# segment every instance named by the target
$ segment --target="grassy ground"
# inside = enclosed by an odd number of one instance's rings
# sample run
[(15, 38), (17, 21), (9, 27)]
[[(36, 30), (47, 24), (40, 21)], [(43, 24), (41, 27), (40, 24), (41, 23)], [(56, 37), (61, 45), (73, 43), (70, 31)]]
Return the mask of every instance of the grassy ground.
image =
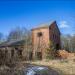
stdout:
[(2, 65), (0, 67), (0, 75), (24, 75), (24, 73), (23, 69), (24, 69), (30, 64), (25, 63), (21, 63), (20, 62), (12, 64)]
[[(55, 72), (53, 75), (56, 75), (56, 73), (60, 73), (59, 74), (60, 75), (75, 75), (75, 60), (48, 60), (46, 61), (22, 61), (21, 63), (21, 61), (12, 65), (13, 66), (7, 65), (9, 66), (4, 65), (0, 66), (0, 75), (24, 75), (24, 74), (23, 70), (29, 66), (32, 65), (36, 66), (37, 65), (42, 66), (46, 66), (50, 68), (50, 73)], [(50, 75), (52, 75), (51, 73)], [(57, 75), (58, 75), (58, 74), (57, 74)]]
[(75, 62), (72, 60), (51, 60), (47, 61), (39, 61), (29, 62), (32, 64), (41, 65), (48, 66), (53, 69), (60, 73), (60, 75), (75, 75)]

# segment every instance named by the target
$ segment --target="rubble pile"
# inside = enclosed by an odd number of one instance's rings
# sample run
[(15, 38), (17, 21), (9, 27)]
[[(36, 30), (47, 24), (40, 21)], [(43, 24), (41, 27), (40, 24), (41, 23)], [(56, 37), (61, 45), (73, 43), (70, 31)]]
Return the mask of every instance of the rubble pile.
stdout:
[(68, 59), (75, 58), (75, 53), (69, 53), (68, 51), (64, 50), (59, 50), (58, 52), (58, 56), (64, 59)]

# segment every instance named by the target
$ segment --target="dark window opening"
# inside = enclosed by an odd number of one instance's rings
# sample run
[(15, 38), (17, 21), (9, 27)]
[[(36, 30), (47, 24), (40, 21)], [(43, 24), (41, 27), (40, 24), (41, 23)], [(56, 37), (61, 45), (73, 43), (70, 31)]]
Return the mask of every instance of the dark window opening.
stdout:
[(56, 50), (59, 50), (59, 44), (56, 44)]
[(9, 51), (5, 50), (5, 57), (7, 57), (8, 52)]
[(9, 53), (7, 52), (9, 51), (5, 50), (5, 54)]
[(32, 60), (32, 57), (33, 53), (31, 51), (29, 54), (29, 60)]
[(48, 28), (51, 29), (51, 27)]
[(14, 50), (11, 50), (11, 57), (15, 56), (14, 55)]
[(42, 35), (42, 32), (38, 32), (37, 35), (39, 37), (43, 36)]
[(14, 48), (17, 50), (18, 50), (18, 48)]
[(41, 52), (37, 52), (37, 59), (40, 60), (42, 59), (42, 53)]
[(18, 55), (22, 56), (22, 50), (18, 50)]

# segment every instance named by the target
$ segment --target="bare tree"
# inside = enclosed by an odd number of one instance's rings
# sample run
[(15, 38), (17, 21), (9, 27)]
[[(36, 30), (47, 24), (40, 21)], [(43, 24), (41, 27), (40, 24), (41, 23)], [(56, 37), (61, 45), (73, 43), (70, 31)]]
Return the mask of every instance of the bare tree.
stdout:
[(29, 38), (30, 34), (30, 32), (24, 27), (22, 28), (18, 27), (12, 30), (11, 31), (8, 36), (8, 40), (10, 41), (11, 40), (18, 40), (21, 39), (19, 40)]
[(74, 34), (71, 38), (71, 52), (75, 52), (75, 36)]
[(0, 43), (4, 41), (4, 37), (3, 33), (0, 33)]
[(61, 36), (61, 43), (62, 49), (64, 49), (70, 52), (75, 52), (75, 35), (71, 36), (72, 35), (65, 35)]

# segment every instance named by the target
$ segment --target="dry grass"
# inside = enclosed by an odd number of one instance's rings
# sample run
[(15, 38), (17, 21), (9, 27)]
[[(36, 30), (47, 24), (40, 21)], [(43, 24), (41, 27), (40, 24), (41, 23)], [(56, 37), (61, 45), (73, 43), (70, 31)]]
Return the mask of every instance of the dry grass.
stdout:
[(15, 63), (14, 64), (2, 65), (0, 67), (0, 75), (24, 75), (23, 69), (27, 66), (27, 64)]
[(75, 75), (75, 62), (72, 60), (52, 60), (48, 61), (47, 62), (45, 61), (36, 61), (38, 62), (34, 61), (36, 62), (31, 62), (32, 64), (41, 65), (48, 66), (54, 69), (58, 72), (60, 73), (60, 75), (62, 74), (67, 75)]
[(25, 75), (23, 73), (23, 69), (27, 67), (29, 64), (26, 63), (28, 63), (38, 65), (48, 66), (59, 73), (61, 75), (75, 75), (75, 59), (65, 59), (63, 60), (50, 60), (46, 61), (48, 60), (38, 61), (29, 61), (31, 62), (27, 61), (28, 62), (24, 61), (25, 62), (21, 61), (23, 62), (19, 62), (13, 67), (8, 67), (4, 65), (5, 66), (0, 66), (0, 75)]

